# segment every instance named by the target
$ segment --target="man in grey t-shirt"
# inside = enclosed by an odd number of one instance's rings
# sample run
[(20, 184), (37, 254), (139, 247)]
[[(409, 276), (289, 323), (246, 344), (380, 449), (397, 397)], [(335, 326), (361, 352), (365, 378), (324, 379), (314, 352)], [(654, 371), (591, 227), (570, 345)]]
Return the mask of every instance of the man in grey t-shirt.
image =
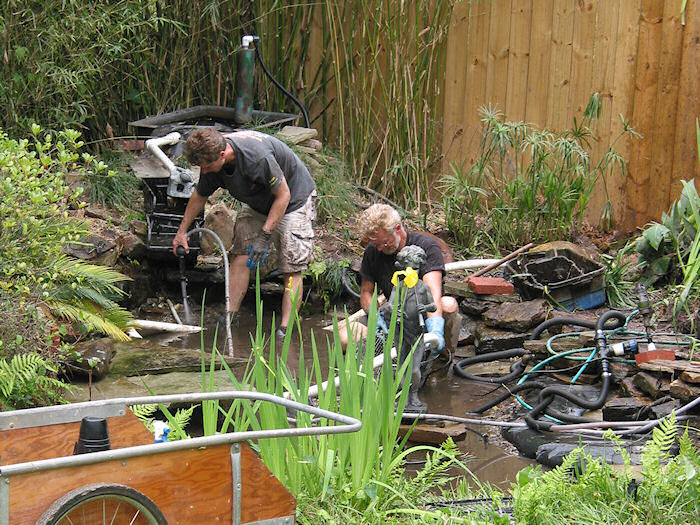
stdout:
[(188, 253), (187, 229), (203, 208), (208, 197), (219, 187), (226, 188), (232, 196), (245, 204), (236, 217), (231, 253), (233, 257), (230, 267), (230, 303), (227, 308), (236, 315), (248, 287), (250, 271), (263, 262), (272, 243), (276, 245), (279, 256), (279, 267), (285, 277), (285, 289), (282, 302), (282, 317), (278, 336), (284, 336), (291, 314), (292, 296), (302, 297), (302, 273), (311, 261), (314, 235), (312, 225), (315, 215), (315, 184), (306, 167), (296, 154), (283, 142), (269, 135), (249, 130), (223, 134), (212, 128), (200, 128), (189, 134), (184, 151), (189, 163), (200, 166), (200, 179), (189, 201), (177, 233), (173, 241), (173, 252), (182, 245)]

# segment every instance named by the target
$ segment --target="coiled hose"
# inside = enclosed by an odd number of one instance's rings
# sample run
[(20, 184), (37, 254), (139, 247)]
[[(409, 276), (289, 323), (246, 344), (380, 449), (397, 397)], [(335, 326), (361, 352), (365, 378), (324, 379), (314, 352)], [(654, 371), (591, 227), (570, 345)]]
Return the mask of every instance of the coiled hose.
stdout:
[[(547, 320), (536, 327), (530, 336), (530, 340), (536, 340), (548, 328), (559, 325), (573, 325), (595, 330), (596, 347), (601, 359), (603, 384), (599, 395), (594, 401), (587, 401), (564, 387), (551, 385), (540, 381), (529, 381), (514, 386), (494, 400), (474, 410), (475, 413), (481, 413), (501, 403), (513, 395), (530, 390), (539, 389), (538, 404), (531, 408), (525, 418), (527, 425), (536, 430), (548, 429), (553, 423), (542, 422), (537, 419), (542, 413), (562, 421), (581, 423), (591, 421), (585, 418), (565, 414), (548, 407), (557, 395), (564, 398), (581, 407), (590, 410), (598, 409), (603, 405), (610, 389), (609, 353), (603, 331), (618, 328), (626, 323), (627, 319), (623, 313), (615, 311), (607, 311), (594, 322), (571, 317), (560, 317)], [(464, 359), (455, 365), (455, 373), (461, 377), (489, 383), (505, 384), (523, 375), (529, 355), (524, 349), (513, 349)], [(517, 356), (521, 358), (511, 365), (511, 374), (497, 378), (486, 378), (467, 373), (463, 368), (470, 364), (497, 360)]]

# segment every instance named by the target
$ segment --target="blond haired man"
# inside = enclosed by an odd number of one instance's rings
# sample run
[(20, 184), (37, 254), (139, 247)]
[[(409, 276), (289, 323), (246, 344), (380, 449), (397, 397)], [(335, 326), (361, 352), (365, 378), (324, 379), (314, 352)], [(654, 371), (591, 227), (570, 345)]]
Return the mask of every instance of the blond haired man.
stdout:
[[(367, 312), (371, 305), (371, 301), (375, 288), (389, 298), (393, 287), (391, 281), (395, 268), (396, 254), (407, 245), (418, 245), (426, 252), (426, 262), (418, 275), (431, 291), (437, 310), (427, 314), (426, 327), (428, 331), (438, 336), (441, 351), (444, 347), (444, 314), (456, 312), (458, 307), (456, 299), (442, 296), (442, 282), (445, 271), (444, 261), (440, 247), (434, 239), (426, 235), (406, 230), (402, 224), (400, 214), (392, 207), (385, 204), (374, 204), (364, 211), (359, 220), (358, 227), (361, 238), (369, 241), (364, 253), (360, 269), (361, 282), (360, 301), (361, 307)], [(367, 331), (364, 321), (350, 323), (350, 331), (355, 338), (365, 338)], [(350, 336), (346, 328), (346, 324), (340, 322), (340, 342), (346, 347)]]

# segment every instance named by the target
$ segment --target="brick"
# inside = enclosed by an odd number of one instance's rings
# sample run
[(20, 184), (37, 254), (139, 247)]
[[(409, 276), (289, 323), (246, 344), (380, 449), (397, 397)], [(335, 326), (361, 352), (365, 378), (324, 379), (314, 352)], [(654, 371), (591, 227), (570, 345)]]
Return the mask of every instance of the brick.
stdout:
[(667, 350), (659, 349), (645, 352), (641, 352), (635, 355), (635, 360), (638, 365), (652, 361), (657, 360), (675, 360), (675, 353), (671, 350)]
[(513, 285), (502, 278), (488, 277), (471, 277), (467, 279), (467, 283), (470, 289), (475, 293), (480, 295), (489, 294), (514, 294), (514, 289)]

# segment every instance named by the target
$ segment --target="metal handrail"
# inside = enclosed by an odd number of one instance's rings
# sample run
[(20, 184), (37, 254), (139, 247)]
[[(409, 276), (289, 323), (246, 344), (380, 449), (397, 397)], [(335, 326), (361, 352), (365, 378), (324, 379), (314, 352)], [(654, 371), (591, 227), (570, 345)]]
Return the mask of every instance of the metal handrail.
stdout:
[(227, 433), (178, 441), (135, 446), (118, 449), (5, 465), (0, 465), (0, 478), (33, 472), (43, 471), (72, 466), (83, 466), (113, 460), (120, 460), (149, 455), (239, 442), (248, 440), (313, 435), (349, 433), (359, 430), (363, 424), (357, 419), (325, 410), (270, 394), (242, 391), (226, 391), (220, 392), (180, 394), (112, 399), (22, 410), (0, 413), (0, 430), (9, 430), (41, 425), (32, 422), (49, 419), (51, 424), (80, 421), (85, 415), (95, 415), (99, 411), (108, 412), (114, 416), (126, 414), (126, 407), (131, 405), (198, 401), (246, 399), (264, 401), (311, 414), (344, 425), (342, 426), (326, 425), (317, 427), (278, 429)]

